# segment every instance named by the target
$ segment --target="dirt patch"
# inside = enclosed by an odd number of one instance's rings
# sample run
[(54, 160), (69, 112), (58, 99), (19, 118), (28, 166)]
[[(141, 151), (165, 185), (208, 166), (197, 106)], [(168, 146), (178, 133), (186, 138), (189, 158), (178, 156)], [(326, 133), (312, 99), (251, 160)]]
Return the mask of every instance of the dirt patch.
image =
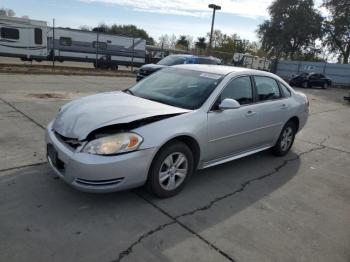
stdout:
[(61, 66), (57, 66), (53, 69), (52, 67), (45, 65), (28, 65), (6, 64), (0, 64), (0, 73), (23, 74), (39, 74), (62, 75), (79, 75), (100, 76), (104, 76), (127, 77), (135, 77), (135, 74), (129, 71), (125, 70), (120, 70), (116, 71), (110, 70), (95, 69), (87, 68), (71, 67)]

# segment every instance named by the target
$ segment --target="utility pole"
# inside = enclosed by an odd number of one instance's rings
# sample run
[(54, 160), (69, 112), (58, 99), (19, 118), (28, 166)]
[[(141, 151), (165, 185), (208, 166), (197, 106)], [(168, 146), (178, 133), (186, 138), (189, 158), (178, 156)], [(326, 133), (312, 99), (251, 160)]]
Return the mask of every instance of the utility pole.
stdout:
[(52, 44), (52, 48), (53, 52), (52, 53), (52, 57), (53, 69), (54, 71), (55, 65), (55, 18), (53, 18), (53, 31)]
[(99, 43), (99, 37), (100, 27), (97, 32), (96, 39), (96, 54), (95, 65), (95, 69), (98, 69), (99, 65), (98, 64), (98, 59)]
[(209, 4), (208, 7), (212, 9), (213, 9), (212, 21), (211, 28), (210, 38), (209, 43), (209, 48), (207, 49), (211, 49), (212, 45), (212, 40), (213, 32), (215, 17), (216, 10), (221, 10), (221, 6), (213, 4)]

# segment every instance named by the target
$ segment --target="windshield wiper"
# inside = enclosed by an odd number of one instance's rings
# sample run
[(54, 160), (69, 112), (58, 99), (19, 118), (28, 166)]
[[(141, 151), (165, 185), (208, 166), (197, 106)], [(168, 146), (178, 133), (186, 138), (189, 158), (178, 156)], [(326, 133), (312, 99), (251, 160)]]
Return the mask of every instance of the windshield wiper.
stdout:
[(123, 90), (123, 92), (128, 93), (132, 95), (134, 95), (134, 94), (130, 89), (127, 89)]

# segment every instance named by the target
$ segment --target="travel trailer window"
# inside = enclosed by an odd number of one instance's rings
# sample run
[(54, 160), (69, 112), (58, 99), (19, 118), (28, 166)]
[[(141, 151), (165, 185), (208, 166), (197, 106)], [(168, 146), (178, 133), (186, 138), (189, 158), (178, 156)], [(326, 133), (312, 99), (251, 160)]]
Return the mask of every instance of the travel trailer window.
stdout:
[(1, 27), (1, 38), (14, 39), (18, 40), (19, 38), (19, 31), (18, 29), (10, 28), (3, 27), (2, 29)]
[(93, 44), (93, 48), (97, 48), (102, 50), (107, 49), (107, 43), (103, 42), (98, 42), (94, 41)]
[(42, 44), (42, 29), (38, 28), (35, 28), (34, 32), (34, 36), (35, 44), (40, 45)]
[(60, 37), (59, 43), (61, 44), (59, 45), (66, 46), (71, 46), (72, 44), (72, 39), (67, 37)]

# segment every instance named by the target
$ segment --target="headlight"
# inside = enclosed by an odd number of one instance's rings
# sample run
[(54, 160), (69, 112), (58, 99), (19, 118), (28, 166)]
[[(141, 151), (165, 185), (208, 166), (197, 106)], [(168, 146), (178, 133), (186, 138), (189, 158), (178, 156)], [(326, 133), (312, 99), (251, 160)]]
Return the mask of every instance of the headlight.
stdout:
[(82, 150), (82, 152), (99, 155), (111, 155), (115, 154), (128, 152), (136, 150), (143, 141), (142, 137), (134, 133), (121, 133), (119, 134), (113, 135), (100, 138), (90, 141), (86, 145)]

